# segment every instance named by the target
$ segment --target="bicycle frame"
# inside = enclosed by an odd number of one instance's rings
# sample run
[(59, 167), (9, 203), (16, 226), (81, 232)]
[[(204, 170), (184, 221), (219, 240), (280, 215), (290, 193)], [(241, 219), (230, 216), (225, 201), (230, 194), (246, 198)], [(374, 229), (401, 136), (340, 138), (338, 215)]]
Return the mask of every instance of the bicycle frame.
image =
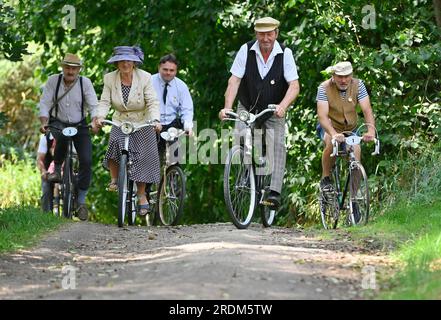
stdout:
[[(349, 171), (354, 168), (359, 161), (355, 158), (354, 147), (356, 145), (360, 145), (362, 141), (362, 137), (358, 135), (361, 128), (368, 125), (365, 124), (359, 127), (355, 133), (347, 131), (341, 133), (348, 135), (345, 139), (346, 146), (348, 146), (346, 151), (339, 152), (339, 142), (332, 138), (333, 151), (330, 157), (337, 157), (336, 162), (333, 169), (334, 177), (336, 183), (337, 189), (337, 198), (340, 211), (346, 208), (343, 207), (349, 187), (350, 177)], [(339, 159), (337, 159), (343, 155), (348, 155), (348, 166), (349, 170), (347, 176), (345, 186), (342, 193), (340, 181), (340, 175), (338, 163)], [(372, 155), (378, 155), (380, 151), (380, 142), (378, 138), (375, 138), (374, 141), (375, 145), (375, 149)], [(376, 131), (376, 137), (378, 134)]]
[[(274, 112), (276, 109), (276, 105), (270, 104), (267, 109), (255, 115), (246, 111), (242, 111), (238, 114), (231, 111), (225, 113), (232, 118), (228, 118), (227, 120), (244, 123), (246, 127), (244, 146), (245, 150), (245, 155), (252, 160), (248, 162), (252, 165), (254, 174), (256, 171), (256, 164), (255, 160), (253, 156), (253, 141), (255, 124), (258, 119), (268, 113)], [(261, 177), (256, 181), (256, 194), (260, 199), (258, 203), (264, 205), (268, 205), (264, 200), (266, 190), (262, 189), (263, 180), (263, 176), (259, 175), (257, 176)], [(262, 155), (262, 159), (258, 159), (264, 161), (266, 156)], [(257, 164), (263, 166), (264, 162)]]
[[(276, 105), (268, 105), (267, 109), (255, 115), (243, 110), (238, 113), (230, 111), (225, 112), (227, 116), (226, 120), (241, 122), (245, 125), (245, 134), (243, 146), (234, 146), (230, 149), (224, 173), (224, 196), (228, 211), (236, 227), (240, 229), (246, 228), (251, 222), (255, 209), (256, 204), (260, 206), (262, 215), (262, 222), (266, 228), (272, 224), (276, 210), (269, 207), (273, 204), (266, 201), (265, 196), (269, 189), (265, 183), (265, 180), (270, 174), (256, 174), (259, 165), (265, 165), (264, 171), (268, 163), (266, 160), (266, 154), (256, 162), (253, 152), (253, 139), (256, 120), (268, 113), (273, 113), (276, 109)], [(249, 173), (245, 176), (245, 180), (249, 181), (250, 199), (245, 212), (245, 217), (243, 220), (240, 205), (234, 199), (235, 190), (241, 190), (245, 185), (237, 180), (234, 183), (234, 187), (231, 187), (229, 181), (234, 175), (230, 177), (230, 171), (232, 167), (232, 160), (239, 151), (241, 156), (239, 160)]]

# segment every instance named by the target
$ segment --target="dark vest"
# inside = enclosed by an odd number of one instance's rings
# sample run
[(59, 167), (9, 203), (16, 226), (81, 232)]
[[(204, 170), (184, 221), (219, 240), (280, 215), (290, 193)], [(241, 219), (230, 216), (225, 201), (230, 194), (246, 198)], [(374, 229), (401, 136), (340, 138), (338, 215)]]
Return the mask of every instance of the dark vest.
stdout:
[[(283, 54), (277, 54), (271, 68), (263, 80), (259, 73), (257, 63), (256, 52), (250, 49), (256, 41), (251, 41), (247, 43), (248, 51), (245, 73), (241, 81), (238, 92), (238, 98), (240, 102), (248, 111), (252, 110), (255, 114), (267, 108), (267, 104), (279, 104), (283, 99), (289, 86), (284, 77)], [(285, 51), (285, 46), (280, 44), (283, 51)]]
[(51, 134), (46, 134), (45, 139), (46, 137), (47, 147), (47, 151), (44, 160), (44, 166), (47, 171), (50, 165), (53, 160), (53, 157), (50, 151), (51, 148), (54, 142), (54, 139), (49, 139), (49, 135)]

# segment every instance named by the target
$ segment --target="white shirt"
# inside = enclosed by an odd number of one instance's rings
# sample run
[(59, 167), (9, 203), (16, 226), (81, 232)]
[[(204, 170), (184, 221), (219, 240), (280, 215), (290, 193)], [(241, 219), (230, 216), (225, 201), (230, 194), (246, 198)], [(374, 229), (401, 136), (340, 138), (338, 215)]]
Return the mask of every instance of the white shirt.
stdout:
[(180, 117), (183, 123), (185, 131), (193, 128), (193, 102), (187, 85), (183, 81), (176, 77), (170, 81), (167, 89), (166, 104), (163, 101), (163, 95), (165, 83), (158, 72), (152, 76), (152, 83), (160, 103), (160, 120), (161, 124), (165, 125), (169, 124), (178, 117)]
[[(72, 123), (76, 123), (82, 120), (81, 107), (81, 100), (82, 102), (80, 82), (78, 78), (73, 88), (59, 101), (58, 119), (64, 122)], [(58, 80), (59, 74), (57, 74), (49, 77), (43, 89), (43, 93), (40, 99), (39, 106), (40, 111), (39, 116), (42, 117), (49, 117), (49, 113), (54, 103), (54, 97)], [(88, 111), (90, 111), (93, 118), (95, 109), (98, 105), (97, 97), (93, 86), (89, 78), (83, 76), (84, 111), (84, 116), (86, 116)], [(60, 84), (58, 96), (60, 97), (67, 89), (63, 79), (62, 79)], [(52, 113), (54, 117), (56, 112), (55, 107)]]
[[(292, 50), (286, 47), (284, 52), (283, 51), (278, 41), (275, 41), (273, 49), (266, 63), (265, 63), (258, 44), (257, 40), (250, 49), (255, 51), (258, 70), (262, 80), (267, 74), (270, 70), (277, 54), (285, 53), (283, 57), (284, 73), (284, 77), (287, 82), (289, 82), (299, 79), (297, 69), (293, 55)], [(241, 79), (242, 79), (245, 73), (248, 51), (247, 44), (243, 44), (240, 49), (236, 56), (230, 71), (233, 75)]]
[[(37, 153), (41, 153), (46, 154), (48, 150), (46, 135), (42, 134), (40, 138), (38, 149)], [(50, 140), (54, 139), (51, 133), (49, 138)]]

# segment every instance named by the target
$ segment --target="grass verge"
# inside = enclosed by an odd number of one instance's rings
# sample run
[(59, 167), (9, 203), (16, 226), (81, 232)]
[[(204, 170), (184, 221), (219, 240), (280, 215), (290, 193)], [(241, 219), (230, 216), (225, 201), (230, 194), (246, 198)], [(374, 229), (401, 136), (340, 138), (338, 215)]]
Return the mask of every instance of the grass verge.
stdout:
[(400, 204), (391, 208), (368, 225), (360, 228), (348, 228), (352, 238), (357, 241), (364, 242), (368, 239), (375, 241), (380, 249), (387, 249), (400, 267), (398, 272), (390, 279), (385, 280), (381, 286), (388, 289), (381, 292), (377, 299), (441, 299), (441, 199), (428, 203), (417, 203), (412, 205)]
[(60, 225), (66, 222), (66, 219), (58, 218), (50, 214), (44, 213), (38, 209), (33, 207), (12, 207), (5, 209), (0, 209), (0, 253), (10, 252), (27, 247), (32, 245), (46, 233), (57, 228)]

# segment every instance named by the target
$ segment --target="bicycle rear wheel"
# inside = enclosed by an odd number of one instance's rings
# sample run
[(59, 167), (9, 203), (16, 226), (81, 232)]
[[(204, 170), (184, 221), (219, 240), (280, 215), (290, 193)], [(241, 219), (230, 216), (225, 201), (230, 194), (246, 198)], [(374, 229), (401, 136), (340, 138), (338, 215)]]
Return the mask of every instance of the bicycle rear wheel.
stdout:
[(118, 195), (119, 199), (118, 204), (118, 227), (123, 227), (126, 213), (127, 211), (127, 201), (129, 193), (128, 186), (127, 158), (127, 154), (122, 154), (120, 160), (119, 166), (118, 185)]
[(351, 165), (350, 175), (349, 190), (349, 215), (350, 221), (352, 225), (363, 225), (367, 224), (369, 216), (369, 208), (370, 204), (369, 197), (369, 192), (367, 176), (364, 168), (361, 163), (357, 162), (352, 162)]
[(160, 222), (164, 225), (176, 225), (183, 211), (185, 194), (186, 193), (185, 186), (185, 175), (182, 169), (178, 165), (174, 165), (167, 168), (165, 180), (161, 179), (159, 187), (158, 215)]
[[(260, 208), (262, 223), (265, 227), (269, 227), (273, 224), (276, 213), (276, 210), (275, 210), (270, 207), (265, 205), (261, 205)], [(261, 179), (260, 188), (264, 190), (265, 194), (268, 194), (270, 191), (271, 178), (271, 174), (261, 176)]]
[(156, 224), (158, 213), (158, 196), (159, 198), (158, 189), (158, 184), (151, 184), (149, 192), (147, 194), (147, 198), (149, 203), (150, 211), (145, 217), (147, 226), (152, 226)]
[(63, 203), (62, 212), (64, 217), (70, 219), (72, 218), (73, 208), (74, 187), (73, 178), (72, 165), (71, 160), (68, 156), (65, 162), (64, 161), (63, 172), (62, 185)]
[(255, 178), (252, 164), (244, 164), (244, 151), (243, 147), (238, 146), (234, 146), (230, 150), (226, 160), (224, 172), (224, 197), (228, 212), (234, 225), (239, 229), (244, 229), (248, 227), (252, 219), (256, 203), (256, 199)]

